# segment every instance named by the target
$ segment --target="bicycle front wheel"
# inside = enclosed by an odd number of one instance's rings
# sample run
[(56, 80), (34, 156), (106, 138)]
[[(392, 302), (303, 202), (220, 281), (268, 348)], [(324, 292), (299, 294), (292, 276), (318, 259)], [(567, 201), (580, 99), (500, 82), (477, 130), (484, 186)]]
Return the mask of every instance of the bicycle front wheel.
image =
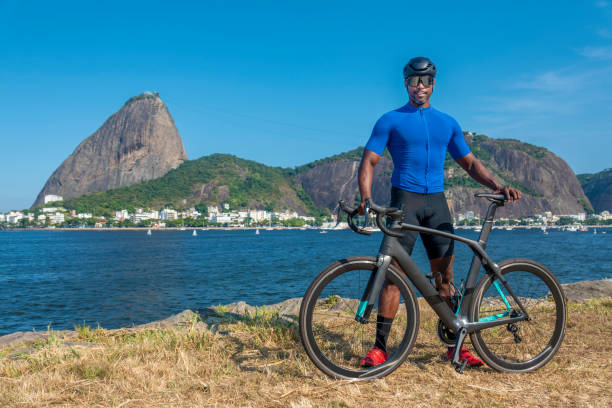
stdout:
[(419, 311), (416, 296), (413, 289), (399, 271), (393, 265), (388, 268), (386, 279), (398, 287), (400, 295), (398, 311), (391, 325), (387, 346), (388, 360), (383, 364), (370, 368), (359, 367), (359, 362), (373, 346), (376, 338), (377, 310), (376, 304), (367, 322), (362, 323), (355, 320), (358, 305), (371, 275), (376, 271), (376, 259), (369, 257), (356, 257), (341, 260), (329, 266), (314, 280), (303, 299), (299, 317), (300, 335), (306, 352), (315, 365), (326, 374), (335, 378), (348, 379), (370, 379), (382, 377), (394, 371), (406, 358), (414, 344), (417, 334), (419, 322)]
[[(472, 343), (478, 354), (490, 367), (503, 372), (528, 372), (540, 368), (552, 358), (560, 346), (564, 336), (566, 317), (566, 306), (565, 297), (558, 281), (548, 269), (532, 260), (514, 259), (500, 263), (501, 274), (527, 311), (529, 320), (489, 328), (470, 334)], [(470, 312), (470, 321), (487, 321), (520, 315), (521, 309), (496, 276), (488, 274), (477, 284)]]

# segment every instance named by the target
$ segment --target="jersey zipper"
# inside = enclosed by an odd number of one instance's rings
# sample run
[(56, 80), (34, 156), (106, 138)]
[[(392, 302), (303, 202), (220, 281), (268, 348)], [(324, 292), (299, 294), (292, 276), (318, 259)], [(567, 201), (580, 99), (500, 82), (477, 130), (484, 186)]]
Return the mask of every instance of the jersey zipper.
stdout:
[(429, 131), (426, 119), (424, 115), (422, 107), (420, 110), (420, 114), (421, 118), (423, 121), (425, 130), (426, 138), (426, 158), (425, 179), (425, 194), (428, 194), (429, 186), (428, 182), (429, 160), (429, 140), (430, 138)]

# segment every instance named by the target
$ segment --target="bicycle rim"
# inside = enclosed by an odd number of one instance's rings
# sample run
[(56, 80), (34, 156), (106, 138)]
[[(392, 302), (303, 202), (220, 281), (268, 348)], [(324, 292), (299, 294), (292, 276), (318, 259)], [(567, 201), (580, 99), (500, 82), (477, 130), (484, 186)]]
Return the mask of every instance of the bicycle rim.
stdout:
[(400, 293), (400, 303), (397, 314), (389, 328), (387, 347), (388, 359), (386, 363), (370, 368), (359, 367), (359, 363), (372, 348), (376, 338), (378, 307), (374, 307), (366, 324), (355, 321), (356, 312), (368, 281), (376, 267), (374, 258), (362, 258), (338, 262), (331, 266), (318, 277), (306, 294), (300, 315), (300, 327), (304, 346), (312, 361), (328, 375), (339, 378), (362, 379), (378, 378), (388, 374), (394, 370), (404, 361), (415, 341), (418, 328), (418, 307), (414, 293), (399, 273), (389, 270), (388, 279), (397, 285)]
[[(546, 268), (534, 262), (526, 260), (513, 260), (501, 264), (502, 275), (526, 309), (530, 319), (512, 324), (497, 326), (471, 334), (472, 343), (485, 362), (498, 371), (515, 372), (523, 372), (535, 370), (548, 362), (557, 351), (563, 338), (566, 314), (564, 297), (558, 281)], [(500, 319), (521, 314), (521, 309), (499, 280), (488, 276), (478, 286), (472, 310), (472, 321), (482, 321)]]

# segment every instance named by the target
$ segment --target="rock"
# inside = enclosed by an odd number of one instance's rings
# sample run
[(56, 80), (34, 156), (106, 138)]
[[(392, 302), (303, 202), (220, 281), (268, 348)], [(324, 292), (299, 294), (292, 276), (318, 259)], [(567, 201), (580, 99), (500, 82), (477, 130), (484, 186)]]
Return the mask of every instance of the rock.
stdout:
[(584, 191), (592, 204), (595, 212), (601, 212), (606, 210), (612, 213), (612, 167), (598, 173), (592, 174), (581, 174), (577, 176), (581, 183)]
[(42, 332), (16, 332), (0, 337), (0, 347), (14, 346), (20, 344), (32, 343), (33, 342), (47, 337), (47, 334)]
[[(495, 139), (480, 135), (466, 134), (465, 138), (474, 153), (502, 184), (516, 186), (523, 192), (523, 198), (518, 202), (500, 209), (497, 215), (505, 217), (525, 217), (550, 211), (554, 214), (574, 214), (582, 212), (591, 205), (576, 176), (564, 160), (546, 149), (511, 139)], [(352, 151), (304, 165), (297, 169), (296, 182), (312, 199), (315, 205), (332, 210), (337, 207), (338, 200), (343, 199), (351, 205), (358, 196), (358, 170), (362, 149), (356, 149)], [(452, 214), (464, 213), (470, 210), (483, 217), (489, 204), (487, 200), (474, 197), (474, 193), (488, 191), (485, 187), (478, 187), (454, 161), (450, 160), (445, 167), (445, 177), (447, 181), (446, 195)], [(390, 180), (393, 169), (392, 160), (384, 154), (375, 168), (373, 176), (372, 195), (376, 203), (387, 206), (390, 201)]]
[(139, 183), (164, 176), (169, 171), (176, 168), (187, 159), (183, 144), (169, 111), (157, 94), (145, 93), (129, 100), (119, 111), (114, 114), (94, 133), (83, 141), (74, 151), (55, 171), (48, 180), (34, 202), (33, 207), (43, 204), (45, 194), (55, 194), (67, 198), (80, 196), (89, 193), (98, 192)]
[(135, 326), (134, 329), (144, 329), (167, 328), (179, 328), (177, 327), (189, 328), (193, 326), (196, 329), (203, 330), (207, 330), (207, 324), (201, 321), (199, 315), (188, 309), (180, 313), (169, 317), (165, 319)]
[(583, 281), (570, 284), (562, 284), (566, 297), (568, 301), (579, 302), (583, 302), (590, 299), (597, 298), (605, 298), (612, 297), (612, 279), (603, 279), (605, 280), (587, 281)]
[(267, 310), (273, 310), (278, 311), (280, 316), (298, 316), (301, 305), (302, 298), (292, 298), (276, 304), (265, 306)]

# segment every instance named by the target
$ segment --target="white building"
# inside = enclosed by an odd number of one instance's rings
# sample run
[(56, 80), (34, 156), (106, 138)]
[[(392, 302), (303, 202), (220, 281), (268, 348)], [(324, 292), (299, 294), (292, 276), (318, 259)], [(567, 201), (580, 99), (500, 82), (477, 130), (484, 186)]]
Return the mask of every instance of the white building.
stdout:
[(49, 194), (44, 196), (44, 204), (46, 204), (50, 202), (63, 201), (63, 197), (58, 195)]
[(128, 211), (124, 209), (125, 210), (117, 211), (115, 213), (114, 219), (118, 221), (122, 221), (129, 218), (130, 215), (129, 215)]
[(167, 220), (169, 221), (178, 219), (178, 213), (176, 210), (170, 209), (163, 209), (161, 212), (161, 220)]
[(249, 217), (256, 222), (259, 222), (265, 220), (270, 219), (270, 214), (266, 213), (268, 212), (264, 210), (248, 210), (247, 213), (248, 217)]
[(20, 211), (12, 211), (4, 215), (5, 216), (6, 222), (15, 224), (19, 222), (23, 217), (23, 213)]
[(88, 219), (92, 218), (92, 214), (88, 213), (80, 213), (75, 216), (79, 219)]
[(57, 212), (56, 213), (49, 216), (49, 222), (52, 224), (59, 224), (64, 222), (65, 221), (65, 217), (63, 213)]
[(42, 214), (41, 214), (37, 217), (37, 221), (41, 222), (45, 222), (47, 217), (46, 215)]
[(215, 214), (210, 218), (211, 222), (218, 223), (231, 223), (232, 219), (230, 215), (225, 213), (220, 213), (222, 214)]
[(577, 213), (579, 214), (574, 214), (570, 215), (570, 217), (576, 220), (581, 221), (585, 221), (586, 219), (586, 213)]
[(0, 213), (0, 222), (6, 222), (6, 216), (4, 214)]

